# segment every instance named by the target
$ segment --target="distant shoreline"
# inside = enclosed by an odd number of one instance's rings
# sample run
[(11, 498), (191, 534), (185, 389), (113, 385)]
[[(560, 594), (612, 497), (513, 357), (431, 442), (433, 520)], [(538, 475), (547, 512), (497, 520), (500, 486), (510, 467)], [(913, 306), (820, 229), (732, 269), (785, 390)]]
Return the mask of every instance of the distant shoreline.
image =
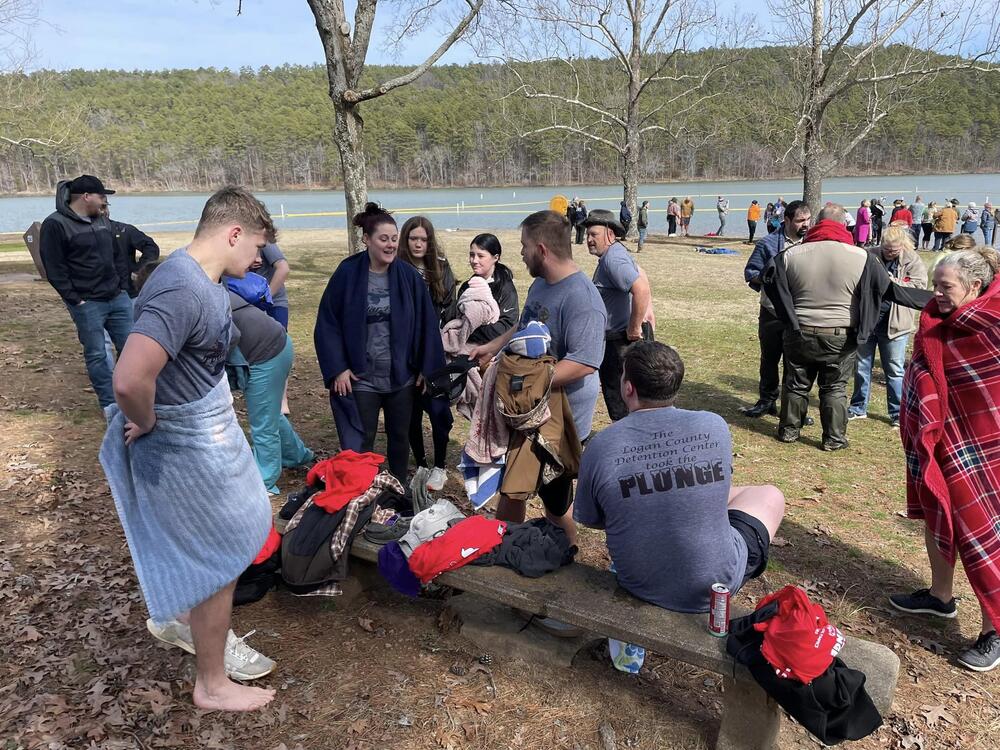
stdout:
[[(473, 184), (465, 185), (440, 185), (432, 186), (389, 184), (375, 184), (369, 186), (368, 191), (409, 191), (522, 189), (553, 188), (588, 188), (609, 187), (608, 183), (531, 183), (519, 183), (492, 185)], [(710, 178), (702, 177), (664, 182), (639, 182), (648, 185), (675, 185), (789, 181), (802, 180), (800, 175), (760, 177), (734, 177)], [(183, 190), (133, 189), (116, 186), (113, 180), (109, 179), (105, 183), (124, 195), (140, 197), (145, 196), (185, 196), (210, 194), (213, 188)], [(270, 187), (252, 187), (254, 191), (260, 193), (322, 193), (343, 191), (343, 185), (318, 187), (294, 186)], [(919, 172), (873, 173), (832, 174), (827, 179), (924, 177), (928, 175)], [(0, 198), (24, 198), (45, 197), (53, 195), (54, 188), (48, 191), (28, 191), (12, 193), (0, 193)], [(993, 175), (997, 172), (987, 170), (976, 172), (961, 171), (955, 172), (938, 172), (934, 176), (944, 177)]]

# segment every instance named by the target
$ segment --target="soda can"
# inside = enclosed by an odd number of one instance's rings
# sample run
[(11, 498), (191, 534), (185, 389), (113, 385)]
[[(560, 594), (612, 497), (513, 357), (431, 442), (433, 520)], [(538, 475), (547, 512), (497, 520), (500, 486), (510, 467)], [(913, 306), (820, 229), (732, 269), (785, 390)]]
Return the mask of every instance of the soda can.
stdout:
[(723, 637), (728, 634), (730, 599), (730, 589), (722, 583), (716, 583), (711, 586), (709, 617), (709, 630), (712, 635), (718, 637)]

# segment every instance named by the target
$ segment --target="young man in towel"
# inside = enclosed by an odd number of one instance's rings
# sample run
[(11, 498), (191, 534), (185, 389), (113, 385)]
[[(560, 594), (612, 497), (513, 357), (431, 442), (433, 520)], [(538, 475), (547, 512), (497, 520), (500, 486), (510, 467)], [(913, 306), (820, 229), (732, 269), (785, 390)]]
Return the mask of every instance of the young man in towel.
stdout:
[(238, 332), (232, 324), (228, 291), (220, 282), (221, 275), (243, 277), (266, 242), (273, 241), (274, 227), (265, 206), (243, 187), (225, 187), (208, 199), (190, 246), (172, 253), (150, 277), (136, 302), (136, 321), (113, 375), (116, 404), (106, 410), (109, 425), (101, 450), (101, 461), (108, 478), (153, 625), (149, 628), (157, 637), (197, 654), (197, 673), (192, 700), (206, 710), (251, 711), (270, 703), (275, 691), (241, 685), (229, 678), (252, 679), (271, 671), (274, 663), (252, 650), (229, 630), (234, 582), (262, 547), (271, 525), (271, 507), (250, 449), (235, 417), (223, 363)]

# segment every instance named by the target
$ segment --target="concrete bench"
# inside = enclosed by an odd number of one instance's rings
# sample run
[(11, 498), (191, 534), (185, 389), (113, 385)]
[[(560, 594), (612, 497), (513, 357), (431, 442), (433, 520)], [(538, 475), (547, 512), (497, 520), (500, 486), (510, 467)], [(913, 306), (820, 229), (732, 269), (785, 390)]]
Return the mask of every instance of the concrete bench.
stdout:
[[(707, 615), (693, 615), (671, 612), (639, 600), (618, 587), (614, 574), (581, 564), (573, 564), (537, 579), (525, 578), (506, 568), (469, 565), (441, 575), (435, 582), (541, 616), (551, 617), (593, 633), (640, 645), (653, 652), (723, 675), (724, 689), (722, 722), (716, 746), (717, 750), (768, 750), (775, 748), (782, 710), (760, 687), (744, 667), (735, 664), (725, 653), (725, 639), (712, 636), (707, 629)], [(885, 646), (848, 636), (840, 656), (848, 666), (865, 672), (867, 690), (881, 713), (886, 714), (891, 707), (900, 665), (898, 656)], [(354, 557), (376, 563), (379, 547), (359, 538), (352, 547)]]

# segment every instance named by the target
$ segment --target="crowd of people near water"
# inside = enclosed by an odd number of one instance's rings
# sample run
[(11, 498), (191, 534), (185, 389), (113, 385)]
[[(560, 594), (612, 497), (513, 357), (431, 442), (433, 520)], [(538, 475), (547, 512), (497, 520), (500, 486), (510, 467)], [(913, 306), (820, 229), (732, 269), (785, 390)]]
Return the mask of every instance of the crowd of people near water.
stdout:
[[(231, 607), (252, 588), (247, 577), (283, 563), (302, 572), (292, 591), (303, 596), (336, 595), (347, 570), (348, 549), (358, 534), (381, 545), (379, 568), (397, 590), (416, 595), (440, 573), (469, 563), (507, 565), (526, 575), (544, 575), (574, 560), (578, 524), (603, 530), (620, 586), (646, 602), (677, 612), (708, 612), (713, 584), (734, 592), (763, 572), (786, 505), (777, 486), (734, 486), (731, 433), (723, 415), (675, 407), (685, 374), (682, 353), (656, 339), (653, 287), (627, 237), (633, 219), (642, 245), (650, 228), (648, 200), (633, 218), (624, 201), (617, 213), (573, 199), (565, 212), (537, 211), (521, 221), (518, 265), (495, 234), (479, 233), (468, 247), (468, 270), (452, 269), (430, 219), (414, 215), (400, 226), (391, 211), (371, 202), (351, 220), (365, 249), (342, 259), (330, 278), (315, 314), (313, 343), (337, 438), (308, 448), (291, 425), (286, 392), (294, 355), (286, 283), (294, 269), (277, 245), (277, 231), (266, 207), (244, 187), (224, 187), (208, 198), (191, 242), (160, 261), (157, 245), (139, 230), (108, 218), (108, 188), (96, 177), (86, 175), (58, 184), (55, 212), (41, 225), (41, 255), (45, 270), (76, 326), (91, 384), (109, 424), (99, 454), (119, 513), (156, 638), (197, 655), (194, 703), (207, 709), (251, 710), (269, 703), (275, 691), (240, 684), (269, 674), (276, 665), (230, 630)], [(992, 206), (923, 203), (919, 198), (887, 215), (882, 200), (864, 200), (854, 216), (838, 203), (814, 209), (801, 200), (749, 204), (746, 227), (754, 246), (743, 274), (759, 298), (759, 399), (744, 410), (747, 419), (778, 415), (776, 440), (792, 444), (811, 426), (810, 391), (818, 381), (822, 450), (847, 450), (848, 423), (867, 416), (876, 349), (887, 377), (888, 423), (899, 430), (906, 458), (907, 515), (925, 521), (930, 587), (889, 596), (893, 607), (914, 615), (955, 618), (954, 567), (959, 558), (982, 608), (982, 635), (957, 658), (967, 668), (984, 672), (1000, 664), (1000, 534), (993, 404), (1000, 395), (1000, 288)], [(666, 205), (667, 236), (688, 236), (695, 203), (687, 198)], [(306, 487), (289, 495), (275, 518), (271, 503), (285, 468), (308, 468)], [(458, 467), (448, 465), (456, 413), (469, 424)], [(635, 672), (637, 648), (614, 642), (615, 667)], [(584, 244), (598, 262), (590, 277), (574, 261), (573, 244)], [(249, 443), (233, 410), (233, 390), (244, 394)], [(535, 624), (557, 635), (575, 634), (571, 625), (538, 617)], [(916, 249), (931, 240), (946, 252), (926, 265)], [(725, 236), (730, 203), (717, 196), (718, 236)], [(599, 394), (612, 424), (593, 430)], [(527, 500), (539, 497), (544, 517), (526, 520)], [(525, 272), (532, 281), (522, 302), (513, 279)], [(466, 498), (433, 497), (451, 482)], [(376, 452), (380, 421), (384, 430), (384, 455)], [(907, 342), (915, 332), (912, 359), (906, 364)]]

